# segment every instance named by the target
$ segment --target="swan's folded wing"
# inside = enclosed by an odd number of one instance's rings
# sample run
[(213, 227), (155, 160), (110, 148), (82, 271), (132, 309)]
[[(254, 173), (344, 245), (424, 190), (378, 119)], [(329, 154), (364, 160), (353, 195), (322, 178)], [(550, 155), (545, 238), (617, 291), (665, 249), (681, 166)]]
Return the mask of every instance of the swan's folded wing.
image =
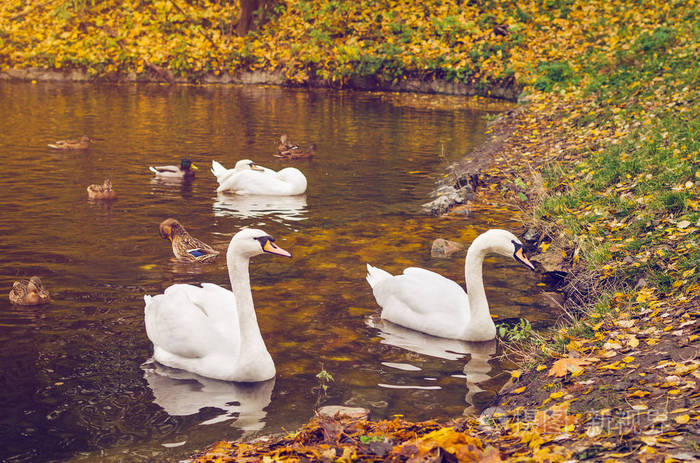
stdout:
[(203, 357), (211, 351), (211, 339), (209, 335), (213, 322), (202, 302), (206, 297), (204, 290), (195, 286), (179, 284), (170, 287), (162, 294), (153, 297), (145, 310), (145, 320), (147, 335), (154, 345), (172, 354), (186, 358), (198, 358)]
[(286, 183), (277, 178), (276, 173), (263, 172), (257, 171), (243, 171), (230, 177), (225, 181), (221, 183), (217, 191), (222, 191), (231, 190), (239, 194), (259, 194), (263, 195), (276, 194), (285, 194), (289, 187)]
[[(403, 274), (381, 282), (375, 289), (375, 296), (380, 305), (398, 304), (404, 306), (401, 310), (405, 310), (421, 314), (436, 315), (443, 312), (448, 314), (467, 312), (468, 300), (466, 293), (462, 287), (453, 281), (431, 271), (420, 268), (411, 267), (404, 270)], [(381, 301), (377, 291), (381, 296)]]

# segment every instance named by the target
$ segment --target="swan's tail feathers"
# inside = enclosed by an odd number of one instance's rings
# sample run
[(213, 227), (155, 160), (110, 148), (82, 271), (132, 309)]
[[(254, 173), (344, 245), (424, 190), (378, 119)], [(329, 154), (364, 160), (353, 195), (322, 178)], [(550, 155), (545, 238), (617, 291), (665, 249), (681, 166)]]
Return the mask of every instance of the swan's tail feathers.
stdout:
[(152, 300), (152, 296), (148, 295), (144, 295), (144, 297), (145, 305), (148, 306), (151, 302)]
[(149, 170), (154, 173), (157, 174), (160, 172), (155, 168), (151, 166), (149, 166)]
[(366, 279), (371, 287), (373, 287), (381, 281), (393, 276), (389, 273), (376, 267), (374, 267), (367, 263), (367, 272)]
[(212, 164), (211, 171), (217, 178), (218, 179), (227, 172), (227, 170), (223, 165), (218, 162), (214, 160), (213, 159)]

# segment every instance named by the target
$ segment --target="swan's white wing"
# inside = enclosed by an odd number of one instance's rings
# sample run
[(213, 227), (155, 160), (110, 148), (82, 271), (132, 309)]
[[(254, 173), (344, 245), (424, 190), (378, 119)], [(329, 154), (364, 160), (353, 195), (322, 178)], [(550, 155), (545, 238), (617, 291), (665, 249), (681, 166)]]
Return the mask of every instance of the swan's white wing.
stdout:
[(201, 358), (221, 349), (223, 343), (227, 345), (238, 336), (238, 331), (226, 334), (221, 332), (222, 320), (227, 319), (229, 328), (231, 323), (237, 321), (235, 314), (235, 299), (231, 292), (212, 284), (207, 284), (202, 288), (190, 285), (177, 284), (169, 287), (163, 294), (152, 297), (145, 309), (145, 321), (147, 334), (156, 349), (161, 349), (181, 358)]
[(218, 192), (230, 190), (240, 194), (279, 195), (292, 195), (304, 193), (306, 180), (304, 179), (303, 189), (301, 192), (298, 184), (291, 183), (280, 177), (273, 171), (243, 171), (239, 173), (231, 176), (217, 188)]
[(277, 174), (278, 177), (290, 185), (290, 195), (302, 194), (306, 191), (307, 187), (307, 180), (303, 173), (298, 169), (290, 167), (280, 170)]
[(406, 327), (438, 336), (447, 337), (458, 337), (460, 332), (468, 321), (468, 298), (466, 292), (456, 283), (434, 272), (419, 268), (412, 267), (406, 269), (403, 274), (384, 279), (373, 286), (373, 292), (378, 303), (382, 308), (382, 318)]
[(212, 160), (212, 164), (211, 171), (213, 175), (217, 178), (217, 182), (220, 184), (233, 173), (236, 169), (227, 169), (220, 163), (215, 160)]
[(453, 311), (457, 307), (466, 312), (468, 305), (468, 301), (466, 293), (462, 287), (453, 281), (437, 273), (425, 269), (414, 267), (410, 267), (405, 269), (403, 274), (380, 282), (377, 288), (383, 298), (390, 297), (398, 299), (412, 311), (425, 314), (429, 314), (437, 312)]

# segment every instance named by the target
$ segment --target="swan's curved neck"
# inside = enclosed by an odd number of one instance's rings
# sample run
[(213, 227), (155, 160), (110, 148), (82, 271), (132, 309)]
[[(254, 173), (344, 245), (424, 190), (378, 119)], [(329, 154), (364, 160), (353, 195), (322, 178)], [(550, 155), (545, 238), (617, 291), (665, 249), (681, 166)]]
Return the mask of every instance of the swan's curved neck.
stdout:
[(253, 342), (258, 339), (262, 340), (254, 308), (249, 275), (249, 258), (241, 255), (230, 247), (227, 253), (227, 263), (232, 290), (236, 301), (237, 310), (237, 314), (239, 321), (241, 346), (248, 346)]
[(488, 250), (479, 244), (482, 243), (474, 242), (469, 249), (465, 261), (465, 278), (469, 304), (469, 308), (472, 318), (481, 320), (490, 319), (490, 314), (485, 292), (482, 273), (483, 262)]

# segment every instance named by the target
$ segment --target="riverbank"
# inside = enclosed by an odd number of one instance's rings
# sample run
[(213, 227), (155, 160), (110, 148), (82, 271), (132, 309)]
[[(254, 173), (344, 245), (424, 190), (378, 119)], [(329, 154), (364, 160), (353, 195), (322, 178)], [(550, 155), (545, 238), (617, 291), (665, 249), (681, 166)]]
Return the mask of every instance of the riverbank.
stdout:
[[(476, 203), (481, 207), (508, 202), (524, 209), (527, 242), (541, 270), (563, 281), (562, 315), (554, 329), (536, 334), (526, 323), (500, 332), (512, 359), (520, 365), (489, 411), (480, 417), (460, 417), (448, 423), (411, 423), (400, 420), (374, 422), (338, 417), (317, 417), (296, 433), (251, 443), (219, 443), (196, 461), (354, 461), (655, 461), (694, 461), (700, 458), (700, 413), (698, 409), (700, 314), (699, 250), (700, 144), (697, 139), (699, 126), (697, 12), (680, 5), (658, 5), (660, 15), (651, 18), (631, 7), (624, 20), (642, 20), (643, 27), (634, 33), (624, 27), (625, 41), (611, 31), (596, 42), (611, 47), (603, 52), (590, 48), (577, 61), (582, 70), (574, 82), (556, 82), (548, 92), (529, 87), (526, 102), (517, 110), (505, 114), (491, 126), (495, 138), (482, 149), (495, 155), (488, 167), (462, 163), (449, 172), (459, 177), (478, 173), (478, 181), (460, 201), (446, 204), (456, 214)], [(608, 24), (623, 20), (611, 13)]]

